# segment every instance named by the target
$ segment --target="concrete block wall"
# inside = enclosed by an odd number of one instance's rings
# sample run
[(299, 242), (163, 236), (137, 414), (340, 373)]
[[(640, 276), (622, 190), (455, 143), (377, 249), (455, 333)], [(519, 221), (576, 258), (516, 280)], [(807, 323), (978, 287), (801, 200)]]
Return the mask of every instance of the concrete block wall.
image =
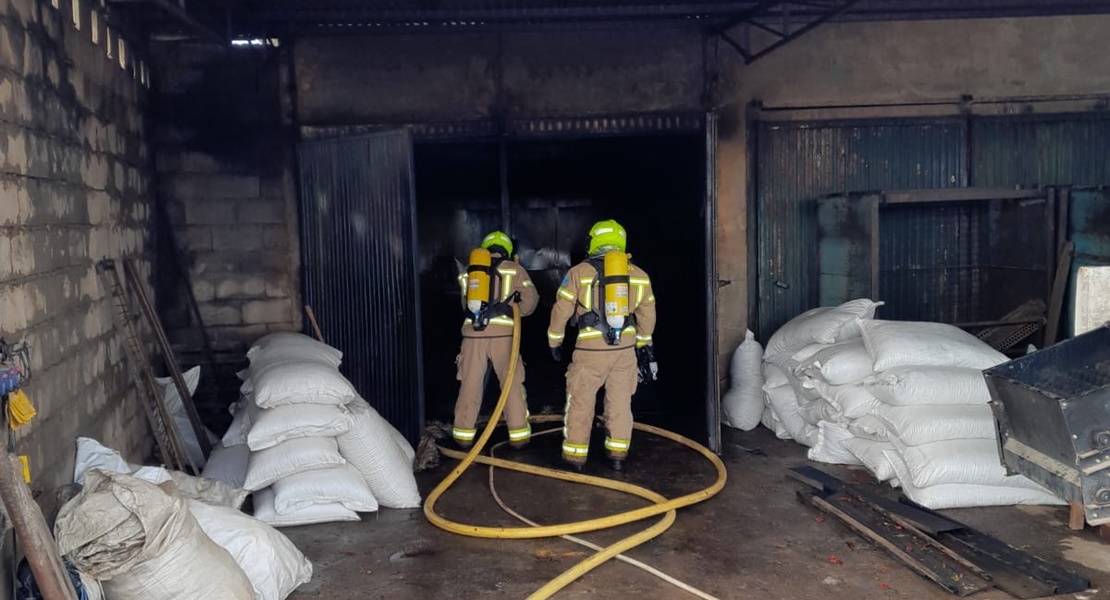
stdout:
[(15, 434), (17, 452), (29, 455), (34, 490), (41, 491), (72, 481), (76, 436), (92, 436), (122, 451), (130, 460), (143, 460), (151, 454), (153, 444), (114, 318), (109, 292), (96, 270), (96, 263), (103, 258), (134, 258), (142, 273), (150, 273), (151, 166), (147, 142), (147, 91), (143, 83), (146, 67), (133, 58), (143, 53), (129, 46), (124, 54), (132, 62), (119, 61), (119, 38), (113, 35), (110, 56), (104, 18), (96, 18), (97, 32), (86, 3), (77, 4), (78, 24), (70, 0), (60, 0), (56, 9), (49, 0), (0, 0), (0, 336), (11, 342), (25, 340), (31, 347), (32, 377), (26, 389), (39, 414), (36, 419)]
[[(161, 310), (184, 362), (204, 362), (202, 327), (207, 331), (217, 364), (215, 381), (221, 385), (214, 395), (197, 397), (202, 416), (218, 430), (227, 419), (226, 405), (237, 398), (235, 372), (245, 366), (245, 352), (252, 342), (268, 332), (290, 330), (299, 327), (296, 274), (297, 256), (295, 214), (289, 188), (291, 181), (286, 162), (293, 143), (282, 124), (278, 56), (254, 49), (221, 50), (203, 46), (186, 44), (160, 47), (155, 52), (155, 147), (159, 194), (176, 246), (168, 249), (184, 267), (188, 277), (163, 278)], [(200, 310), (200, 324), (191, 314), (184, 285), (190, 289)]]

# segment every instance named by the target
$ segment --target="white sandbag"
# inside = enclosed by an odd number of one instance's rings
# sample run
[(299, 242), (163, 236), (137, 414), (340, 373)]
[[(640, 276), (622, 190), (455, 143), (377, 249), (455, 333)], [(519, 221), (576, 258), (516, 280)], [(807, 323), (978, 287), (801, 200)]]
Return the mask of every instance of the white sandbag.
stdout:
[(232, 556), (248, 578), (253, 589), (255, 600), (283, 600), (301, 585), (310, 581), (312, 577), (312, 565), (288, 538), (266, 523), (233, 509), (208, 505), (197, 501), (188, 501), (188, 507), (201, 528), (212, 540)]
[(885, 456), (883, 452), (894, 451), (894, 446), (888, 442), (881, 442), (860, 438), (854, 438), (843, 441), (844, 447), (850, 452), (875, 476), (876, 480), (884, 482), (898, 477), (889, 461)]
[(894, 470), (905, 494), (913, 501), (928, 508), (936, 510), (955, 508), (1018, 505), (1064, 505), (1064, 502), (1044, 489), (1029, 482), (1032, 486), (1013, 487), (967, 484), (944, 484), (918, 488), (912, 481), (907, 466), (897, 451), (885, 451), (884, 454)]
[(241, 488), (231, 486), (221, 481), (200, 477), (191, 476), (185, 473), (154, 466), (145, 466), (135, 471), (132, 475), (139, 479), (158, 485), (168, 482), (174, 483), (172, 489), (173, 493), (187, 500), (193, 500), (216, 506), (222, 506), (238, 510), (244, 503), (249, 492)]
[(412, 461), (394, 441), (393, 427), (364, 400), (357, 399), (349, 405), (353, 419), (351, 429), (338, 437), (339, 449), (348, 462), (359, 471), (380, 505), (392, 508), (416, 508), (420, 506), (421, 500), (413, 472)]
[(317, 362), (337, 368), (340, 366), (343, 354), (339, 350), (305, 335), (295, 332), (279, 332), (265, 336), (257, 341), (247, 352), (247, 357), (253, 367), (263, 367), (270, 363), (281, 362)]
[(818, 430), (815, 443), (812, 448), (808, 451), (807, 456), (810, 460), (833, 464), (857, 465), (862, 463), (845, 445), (845, 441), (854, 438), (845, 425), (827, 422), (820, 422), (817, 427)]
[(777, 419), (792, 438), (800, 442), (806, 438), (805, 429), (807, 424), (801, 414), (801, 409), (796, 395), (792, 386), (786, 385), (765, 391), (770, 405)]
[(971, 334), (951, 325), (941, 323), (871, 320), (862, 322), (860, 326), (865, 344), (873, 360), (873, 371), (882, 372), (901, 367), (962, 367), (982, 370), (1007, 362), (1008, 358)]
[(883, 405), (866, 387), (855, 385), (832, 386), (820, 381), (814, 381), (815, 388), (826, 401), (842, 414), (844, 419), (851, 420), (860, 418), (872, 412)]
[(872, 359), (862, 339), (855, 338), (827, 346), (799, 364), (794, 370), (797, 375), (820, 379), (832, 385), (843, 385), (857, 383), (872, 374)]
[(796, 368), (799, 365), (810, 360), (816, 354), (832, 346), (831, 344), (811, 344), (799, 350), (790, 356), (789, 360), (785, 361), (782, 366), (788, 370)]
[(248, 490), (253, 491), (268, 487), (278, 480), (299, 473), (339, 466), (346, 463), (340, 452), (335, 438), (301, 438), (284, 442), (268, 449), (251, 453), (248, 462), (247, 472), (243, 487)]
[(875, 414), (867, 414), (848, 423), (848, 429), (855, 437), (878, 442), (885, 442), (889, 440), (889, 432), (886, 424)]
[(337, 406), (348, 404), (357, 397), (357, 393), (349, 381), (332, 366), (316, 362), (274, 362), (261, 367), (251, 369), (253, 390), (251, 396), (255, 404), (261, 408), (273, 408), (279, 406), (293, 404), (317, 404)]
[[(186, 451), (192, 460), (192, 464), (199, 468), (203, 468), (205, 461), (205, 457), (190, 419), (172, 377), (156, 378), (156, 382), (161, 386), (161, 393), (174, 426), (180, 436)], [(197, 389), (201, 373), (201, 366), (197, 365), (181, 374), (191, 397)], [(208, 438), (211, 445), (218, 438), (205, 427), (204, 433)]]
[(338, 503), (312, 505), (302, 510), (286, 515), (278, 515), (274, 508), (274, 491), (268, 488), (259, 491), (253, 495), (254, 509), (254, 517), (276, 528), (298, 526), (332, 522), (352, 522), (361, 520), (359, 515)]
[(873, 395), (884, 403), (894, 405), (953, 405), (986, 404), (990, 401), (990, 394), (981, 371), (972, 368), (950, 367), (905, 367), (890, 370), (865, 379), (864, 384)]
[(911, 484), (919, 488), (945, 484), (968, 484), (1039, 489), (1032, 481), (1022, 476), (1008, 476), (999, 458), (997, 442), (992, 439), (950, 440), (909, 447), (893, 436), (890, 440), (906, 465), (909, 477), (900, 477), (904, 484)]
[(76, 447), (76, 456), (74, 474), (74, 482), (80, 484), (84, 483), (85, 474), (94, 469), (101, 469), (108, 472), (130, 474), (134, 469), (125, 461), (120, 453), (101, 444), (96, 440), (90, 438), (78, 437)]
[(843, 418), (843, 413), (838, 409), (833, 406), (826, 400), (820, 398), (816, 400), (802, 402), (800, 409), (801, 415), (804, 421), (810, 425), (815, 426), (821, 421), (840, 422)]
[(774, 416), (774, 412), (770, 406), (766, 406), (761, 421), (762, 425), (774, 433), (778, 439), (789, 440), (793, 439), (779, 420)]
[(723, 421), (726, 425), (745, 431), (750, 431), (759, 424), (764, 406), (762, 388), (764, 384), (762, 355), (763, 351), (761, 345), (754, 339), (754, 335), (749, 329), (746, 333), (745, 341), (739, 345), (732, 356), (730, 372), (731, 376), (730, 388), (722, 400)]
[(395, 428), (390, 427), (390, 432), (394, 441), (409, 461), (411, 463), (415, 460), (416, 452), (412, 445), (402, 433)]
[(876, 308), (882, 304), (867, 299), (856, 299), (835, 307), (823, 307), (808, 311), (788, 322), (772, 335), (766, 346), (765, 360), (781, 365), (798, 351), (812, 344), (831, 344), (859, 335), (859, 327), (854, 323), (860, 319), (869, 319), (873, 317)]
[(251, 414), (249, 399), (247, 401), (234, 403), (229, 408), (233, 414), (233, 419), (228, 429), (221, 440), (224, 447), (230, 447), (247, 444), (249, 432), (251, 428), (251, 424), (250, 420)]
[(250, 600), (254, 598), (250, 582), (232, 557), (204, 534), (181, 498), (171, 496), (153, 484), (126, 475), (96, 470), (87, 473), (83, 490), (60, 509), (55, 528), (55, 536), (61, 553), (81, 571), (101, 580), (106, 598), (113, 600), (212, 600)]
[(821, 394), (816, 388), (816, 381), (809, 378), (802, 379), (795, 376), (792, 371), (787, 370), (787, 377), (790, 384), (794, 389), (800, 403), (817, 400), (822, 398)]
[(266, 409), (251, 410), (251, 425), (246, 442), (252, 451), (258, 451), (266, 449), (288, 440), (309, 437), (335, 437), (349, 430), (351, 423), (350, 413), (343, 407), (313, 404), (287, 405)]
[(876, 411), (876, 415), (885, 425), (890, 435), (898, 438), (904, 445), (914, 446), (950, 440), (972, 439), (995, 440), (997, 435), (992, 410), (988, 405), (959, 405), (941, 406), (917, 405), (915, 406), (884, 406)]
[(221, 444), (214, 448), (202, 473), (203, 477), (219, 481), (236, 488), (244, 487), (250, 452), (249, 448), (245, 444), (228, 447)]
[(274, 493), (274, 508), (278, 515), (286, 515), (298, 512), (314, 504), (323, 504), (338, 503), (355, 512), (374, 512), (378, 510), (378, 504), (367, 484), (358, 471), (349, 465), (296, 474), (276, 481), (271, 488)]
[(790, 381), (786, 370), (772, 363), (766, 362), (763, 365), (764, 384), (763, 391), (790, 384)]

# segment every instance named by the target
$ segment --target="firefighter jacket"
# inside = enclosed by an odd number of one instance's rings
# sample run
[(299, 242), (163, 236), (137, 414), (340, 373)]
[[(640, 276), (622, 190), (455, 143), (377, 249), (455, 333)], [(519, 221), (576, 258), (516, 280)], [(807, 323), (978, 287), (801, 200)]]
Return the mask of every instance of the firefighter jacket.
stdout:
[[(524, 317), (533, 313), (538, 303), (538, 293), (526, 270), (518, 264), (509, 260), (503, 260), (496, 265), (496, 275), (490, 278), (491, 295), (494, 302), (507, 302), (516, 292), (520, 293), (520, 316)], [(512, 335), (513, 320), (511, 316), (498, 316), (490, 319), (488, 327), (481, 331), (475, 331), (471, 317), (465, 318), (462, 328), (463, 337), (485, 338), (494, 337), (507, 337)], [(467, 282), (467, 276), (464, 272), (458, 279), (462, 296), (462, 302), (465, 313)]]
[[(634, 317), (622, 332), (619, 345), (609, 345), (604, 338), (601, 329), (593, 327), (580, 327), (575, 348), (589, 350), (610, 350), (651, 345), (653, 332), (656, 324), (656, 311), (655, 298), (648, 273), (630, 263), (629, 268), (629, 314)], [(565, 328), (572, 315), (578, 319), (600, 307), (603, 291), (597, 288), (599, 279), (597, 270), (588, 262), (583, 262), (570, 269), (559, 287), (552, 312), (548, 333), (549, 346), (553, 348), (561, 345), (565, 337)]]

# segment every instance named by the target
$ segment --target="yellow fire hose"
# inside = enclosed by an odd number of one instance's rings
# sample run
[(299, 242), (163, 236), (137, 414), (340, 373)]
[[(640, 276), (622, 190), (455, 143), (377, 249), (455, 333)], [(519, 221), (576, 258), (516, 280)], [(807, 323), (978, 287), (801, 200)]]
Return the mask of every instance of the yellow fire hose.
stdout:
[[(656, 516), (663, 516), (658, 522), (644, 530), (606, 547), (566, 571), (529, 596), (529, 600), (545, 600), (606, 561), (663, 533), (674, 523), (677, 509), (710, 499), (722, 489), (727, 479), (727, 472), (721, 460), (707, 448), (681, 435), (659, 428), (637, 423), (635, 428), (679, 443), (699, 453), (712, 463), (717, 472), (717, 480), (705, 489), (673, 499), (668, 499), (649, 489), (628, 483), (480, 455), (500, 420), (511, 386), (502, 384), (502, 391), (488, 423), (471, 449), (466, 454), (441, 447), (443, 454), (461, 461), (428, 496), (424, 506), (425, 517), (434, 525), (449, 532), (472, 537), (499, 539), (529, 539), (564, 536), (616, 527)], [(565, 524), (523, 527), (489, 527), (454, 522), (439, 515), (435, 510), (435, 503), (464, 473), (475, 462), (515, 471), (628, 493), (652, 501), (653, 505), (609, 516)], [(519, 357), (520, 330), (519, 309), (514, 305), (514, 320), (509, 371), (504, 381), (512, 382)]]

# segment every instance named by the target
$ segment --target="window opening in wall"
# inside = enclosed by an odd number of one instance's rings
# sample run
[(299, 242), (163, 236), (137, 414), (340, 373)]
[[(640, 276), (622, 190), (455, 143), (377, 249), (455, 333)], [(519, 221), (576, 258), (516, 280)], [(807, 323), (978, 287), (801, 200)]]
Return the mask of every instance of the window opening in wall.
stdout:
[(91, 40), (93, 44), (99, 44), (100, 38), (100, 22), (99, 11), (93, 10), (90, 14), (90, 20)]
[(122, 38), (118, 38), (118, 54), (119, 64), (121, 68), (126, 70), (127, 66), (127, 46), (125, 40)]
[(73, 23), (76, 29), (81, 30), (81, 0), (71, 0)]

